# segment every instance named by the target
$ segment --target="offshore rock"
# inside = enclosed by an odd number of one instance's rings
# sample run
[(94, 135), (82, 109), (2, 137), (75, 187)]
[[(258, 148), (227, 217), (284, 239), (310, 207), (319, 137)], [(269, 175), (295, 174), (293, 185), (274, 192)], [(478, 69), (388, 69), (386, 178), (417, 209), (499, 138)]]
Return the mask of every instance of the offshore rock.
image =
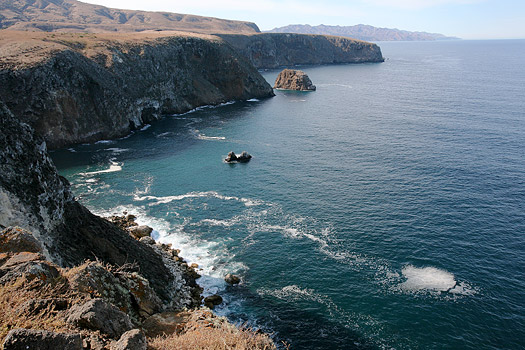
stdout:
[(16, 329), (10, 331), (4, 341), (3, 346), (3, 350), (25, 350), (29, 349), (50, 350), (54, 350), (58, 349), (65, 350), (82, 350), (82, 342), (80, 334), (66, 334), (40, 330), (25, 329), (22, 328)]
[(225, 282), (232, 285), (239, 284), (241, 280), (240, 279), (238, 276), (228, 273), (225, 277)]
[(347, 63), (384, 62), (380, 47), (375, 44), (358, 40), (336, 36), (281, 33), (262, 33), (245, 35), (227, 34), (219, 34), (219, 36), (229, 43), (243, 55), (249, 59), (257, 69), (270, 69), (298, 65), (336, 64)]
[(189, 33), (101, 33), (93, 34), (71, 33), (46, 33), (2, 31), (0, 35), (0, 98), (16, 116), (33, 127), (37, 135), (43, 136), (50, 148), (58, 148), (73, 144), (89, 142), (120, 137), (167, 114), (182, 113), (203, 105), (216, 105), (229, 101), (274, 96), (271, 87), (253, 66), (227, 43), (217, 36)]
[(316, 86), (312, 82), (306, 73), (300, 70), (285, 69), (280, 72), (275, 81), (274, 88), (279, 89), (291, 90), (302, 91), (316, 91)]
[(243, 163), (247, 162), (251, 160), (252, 156), (245, 151), (243, 151), (238, 157), (232, 150), (231, 153), (230, 151), (225, 159), (225, 162), (231, 163), (232, 162), (239, 162)]

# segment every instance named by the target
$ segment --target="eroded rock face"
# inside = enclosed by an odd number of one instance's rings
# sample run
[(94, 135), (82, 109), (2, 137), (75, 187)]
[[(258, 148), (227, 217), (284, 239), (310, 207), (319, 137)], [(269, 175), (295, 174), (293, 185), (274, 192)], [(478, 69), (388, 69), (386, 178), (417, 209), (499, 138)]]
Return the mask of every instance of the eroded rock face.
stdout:
[(37, 43), (41, 47), (55, 45), (42, 58), (27, 64), (21, 64), (17, 57), (24, 57), (23, 52), (17, 54), (16, 46), (4, 57), (0, 57), (0, 97), (16, 116), (33, 127), (37, 135), (43, 136), (50, 148), (62, 147), (67, 145), (120, 137), (141, 126), (157, 119), (163, 114), (181, 113), (203, 105), (214, 105), (229, 101), (274, 96), (271, 87), (250, 63), (220, 38), (210, 36), (186, 35), (145, 38), (139, 34), (127, 34), (127, 36), (103, 38), (103, 33), (87, 38), (78, 35), (61, 41), (49, 36)]
[(279, 89), (291, 90), (302, 91), (316, 91), (316, 86), (312, 82), (306, 73), (300, 70), (286, 69), (280, 72), (275, 82), (274, 88)]

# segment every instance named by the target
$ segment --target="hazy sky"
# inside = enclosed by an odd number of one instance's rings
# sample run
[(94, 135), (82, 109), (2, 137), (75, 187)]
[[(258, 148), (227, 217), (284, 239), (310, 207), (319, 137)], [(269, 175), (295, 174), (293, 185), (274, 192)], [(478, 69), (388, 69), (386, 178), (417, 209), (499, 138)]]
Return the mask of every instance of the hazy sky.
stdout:
[(262, 31), (289, 24), (332, 25), (344, 25), (367, 24), (379, 27), (395, 28), (414, 31), (435, 32), (467, 39), (518, 38), (525, 38), (525, 0), (346, 0), (261, 0), (257, 1), (247, 0), (85, 0), (81, 1), (117, 8), (175, 12), (255, 22)]

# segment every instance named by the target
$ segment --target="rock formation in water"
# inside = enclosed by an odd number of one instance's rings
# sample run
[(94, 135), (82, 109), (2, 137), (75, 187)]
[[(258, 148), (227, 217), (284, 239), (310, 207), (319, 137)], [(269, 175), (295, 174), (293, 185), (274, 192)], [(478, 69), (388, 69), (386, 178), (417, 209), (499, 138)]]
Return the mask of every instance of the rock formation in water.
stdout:
[(132, 32), (150, 30), (167, 30), (186, 31), (200, 33), (252, 33), (259, 32), (259, 28), (254, 23), (241, 21), (237, 21), (183, 14), (164, 12), (155, 12), (115, 9), (73, 0), (0, 0), (0, 29), (43, 31), (78, 32)]
[(276, 79), (274, 86), (275, 89), (293, 90), (300, 91), (316, 91), (316, 86), (312, 82), (306, 73), (300, 70), (284, 69), (279, 74)]
[(107, 34), (66, 34), (32, 33), (1, 31), (0, 36), (0, 98), (16, 116), (33, 127), (38, 135), (43, 136), (50, 148), (123, 136), (132, 130), (159, 118), (163, 114), (181, 113), (202, 105), (217, 104), (232, 100), (242, 100), (273, 96), (272, 88), (249, 62), (218, 37), (193, 34), (168, 35), (157, 33)]
[(287, 34), (273, 33), (263, 33), (246, 35), (226, 34), (218, 35), (229, 43), (252, 62), (255, 67), (268, 69), (287, 66), (301, 65), (351, 63), (378, 62), (384, 62), (380, 48), (375, 44), (348, 38), (320, 35)]

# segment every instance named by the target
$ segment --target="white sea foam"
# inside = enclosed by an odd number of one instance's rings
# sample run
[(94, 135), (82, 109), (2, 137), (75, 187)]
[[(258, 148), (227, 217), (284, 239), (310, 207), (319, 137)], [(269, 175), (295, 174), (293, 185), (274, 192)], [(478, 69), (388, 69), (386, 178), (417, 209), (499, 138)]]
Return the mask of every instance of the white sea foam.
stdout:
[(97, 144), (111, 144), (116, 142), (113, 140), (101, 140), (94, 143)]
[(172, 132), (165, 132), (163, 133), (162, 133), (155, 135), (157, 138), (165, 137), (175, 134)]
[(117, 163), (113, 161), (112, 160), (110, 167), (107, 169), (91, 172), (78, 173), (80, 174), (78, 175), (85, 176), (91, 176), (104, 173), (108, 173), (117, 172), (122, 170), (122, 166)]
[(78, 152), (73, 148), (68, 148), (67, 150), (73, 153), (74, 153)]
[(108, 151), (113, 153), (118, 154), (129, 151), (129, 149), (119, 148), (108, 148), (106, 149), (101, 150), (104, 151)]
[(151, 127), (151, 124), (145, 124), (140, 130), (140, 131), (144, 131)]
[(207, 191), (205, 192), (190, 192), (185, 194), (179, 195), (158, 197), (149, 195), (147, 196), (141, 196), (137, 194), (134, 195), (134, 200), (137, 201), (147, 201), (145, 200), (156, 201), (149, 205), (167, 204), (174, 201), (178, 201), (190, 198), (209, 198), (211, 197), (226, 201), (230, 200), (239, 201), (245, 204), (245, 206), (259, 205), (255, 202), (248, 199), (232, 196), (228, 196), (222, 195), (215, 191)]
[(256, 98), (251, 98), (253, 99), (248, 99), (247, 102), (259, 102), (260, 100)]
[(227, 137), (219, 136), (208, 136), (199, 133), (198, 135), (197, 133), (197, 138), (201, 140), (225, 140), (226, 138)]
[(474, 289), (467, 283), (463, 282), (457, 282), (454, 275), (447, 271), (433, 267), (425, 267), (419, 268), (412, 265), (407, 265), (402, 269), (401, 273), (405, 281), (399, 284), (398, 288), (403, 291), (410, 292), (446, 292), (457, 295), (470, 295), (475, 293)]

